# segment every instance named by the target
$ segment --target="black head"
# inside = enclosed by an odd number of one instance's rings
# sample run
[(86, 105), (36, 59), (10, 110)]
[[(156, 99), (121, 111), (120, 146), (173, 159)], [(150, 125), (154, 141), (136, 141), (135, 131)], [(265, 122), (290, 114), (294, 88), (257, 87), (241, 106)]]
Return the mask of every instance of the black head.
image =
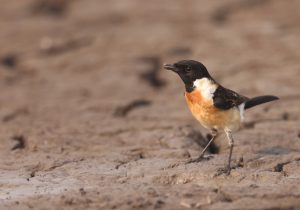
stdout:
[(201, 63), (197, 61), (191, 60), (183, 60), (173, 64), (165, 64), (164, 67), (165, 69), (170, 70), (178, 74), (185, 84), (186, 88), (186, 89), (189, 93), (193, 88), (193, 84), (196, 79), (207, 78), (211, 78), (205, 66)]

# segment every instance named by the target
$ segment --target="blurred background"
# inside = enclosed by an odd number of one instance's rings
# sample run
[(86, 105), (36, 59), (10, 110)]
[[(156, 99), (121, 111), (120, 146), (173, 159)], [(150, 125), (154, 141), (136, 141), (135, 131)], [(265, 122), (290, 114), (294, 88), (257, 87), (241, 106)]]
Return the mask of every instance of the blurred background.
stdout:
[[(156, 177), (160, 172), (152, 164), (172, 163), (173, 158), (182, 159), (198, 154), (200, 146), (196, 142), (207, 133), (190, 115), (183, 97), (184, 87), (178, 76), (162, 69), (163, 63), (171, 63), (185, 59), (201, 60), (216, 80), (225, 86), (249, 97), (267, 94), (278, 95), (282, 100), (274, 104), (269, 104), (250, 111), (246, 116), (248, 128), (236, 136), (241, 140), (236, 152), (250, 155), (271, 147), (281, 154), (283, 148), (300, 148), (299, 138), (300, 62), (300, 12), (300, 2), (296, 0), (228, 0), (224, 1), (192, 0), (187, 1), (169, 0), (140, 1), (136, 0), (34, 0), (10, 1), (0, 0), (0, 132), (1, 177), (5, 191), (0, 197), (7, 200), (6, 207), (14, 207), (16, 199), (24, 199), (43, 192), (59, 194), (66, 189), (78, 190), (82, 186), (105, 186), (104, 182), (115, 182), (120, 179), (118, 168), (124, 165), (124, 171), (128, 163), (141, 160), (141, 167), (148, 163)], [(30, 179), (42, 174), (45, 178), (29, 186), (21, 177)], [(215, 145), (222, 156), (222, 151), (227, 150), (224, 139)], [(47, 204), (47, 196), (42, 197), (37, 206)], [(102, 202), (109, 206), (116, 205), (116, 200)], [(46, 185), (54, 177), (58, 180), (56, 184)], [(131, 169), (139, 171), (130, 172), (135, 176), (145, 169)], [(54, 203), (65, 202), (64, 198), (54, 199)], [(58, 167), (64, 170), (59, 172), (51, 170)], [(15, 180), (9, 185), (5, 185), (9, 180)], [(145, 178), (144, 183), (153, 183)], [(257, 130), (256, 122), (261, 123)], [(270, 141), (264, 139), (269, 135)]]

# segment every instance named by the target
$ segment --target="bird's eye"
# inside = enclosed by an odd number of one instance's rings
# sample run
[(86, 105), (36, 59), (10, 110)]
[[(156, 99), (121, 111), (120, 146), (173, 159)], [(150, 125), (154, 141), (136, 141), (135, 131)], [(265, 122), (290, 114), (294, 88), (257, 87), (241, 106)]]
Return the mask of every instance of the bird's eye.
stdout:
[(186, 69), (187, 72), (190, 72), (191, 70), (191, 66), (187, 66)]

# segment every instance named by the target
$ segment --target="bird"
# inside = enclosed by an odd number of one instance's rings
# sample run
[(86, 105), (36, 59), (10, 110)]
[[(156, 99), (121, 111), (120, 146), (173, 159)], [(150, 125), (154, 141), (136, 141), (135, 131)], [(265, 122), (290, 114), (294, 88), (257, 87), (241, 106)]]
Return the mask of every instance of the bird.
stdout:
[(200, 62), (193, 60), (182, 60), (172, 64), (165, 64), (163, 69), (174, 71), (181, 79), (185, 86), (185, 91), (184, 95), (188, 106), (192, 114), (203, 127), (210, 130), (212, 136), (200, 154), (196, 159), (192, 159), (187, 163), (198, 162), (204, 159), (204, 154), (214, 140), (221, 132), (225, 132), (229, 146), (229, 153), (227, 166), (221, 170), (225, 174), (229, 175), (231, 171), (231, 161), (234, 145), (234, 141), (232, 133), (239, 130), (244, 119), (244, 111), (258, 105), (280, 99), (276, 96), (270, 95), (266, 95), (250, 98), (244, 96), (222, 86), (210, 75), (206, 67)]

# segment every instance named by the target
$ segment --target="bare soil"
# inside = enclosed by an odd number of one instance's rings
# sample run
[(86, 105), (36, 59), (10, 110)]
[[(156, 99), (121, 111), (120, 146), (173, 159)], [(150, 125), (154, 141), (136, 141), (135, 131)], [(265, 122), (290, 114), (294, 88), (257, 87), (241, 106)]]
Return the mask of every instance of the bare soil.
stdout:
[[(0, 209), (227, 209), (300, 209), (300, 84), (300, 49), (300, 0), (275, 1), (237, 0), (216, 1), (192, 0), (188, 1), (162, 0), (147, 1), (133, 0), (112, 1), (96, 0), (38, 0), (6, 1), (2, 0), (0, 10), (0, 171)], [(162, 64), (174, 62), (183, 59), (195, 59), (203, 62), (215, 78), (223, 85), (249, 97), (266, 94), (278, 95), (282, 100), (247, 110), (244, 128), (234, 134), (236, 145), (233, 156), (234, 168), (230, 176), (218, 175), (217, 170), (227, 162), (228, 148), (225, 136), (221, 136), (210, 150), (213, 158), (199, 163), (183, 164), (191, 157), (196, 157), (207, 140), (207, 132), (189, 113), (183, 97), (184, 86), (177, 76), (161, 68)]]

